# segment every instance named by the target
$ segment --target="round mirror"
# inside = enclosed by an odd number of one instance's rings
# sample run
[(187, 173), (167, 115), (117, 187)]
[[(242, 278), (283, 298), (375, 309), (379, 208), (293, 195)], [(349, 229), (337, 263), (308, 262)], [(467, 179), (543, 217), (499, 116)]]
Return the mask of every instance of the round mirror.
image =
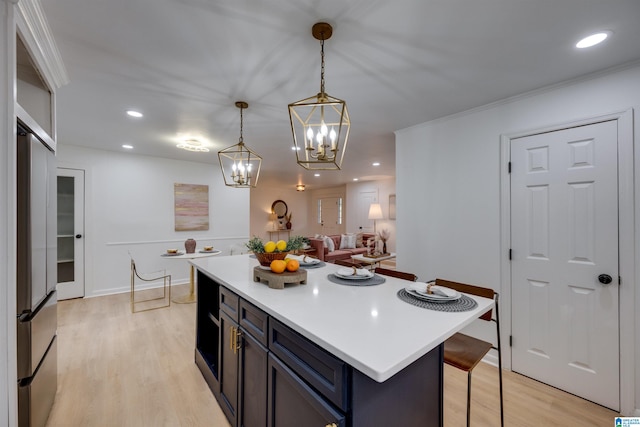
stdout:
[(273, 202), (272, 207), (272, 211), (276, 214), (279, 219), (284, 218), (288, 211), (288, 209), (287, 205), (284, 201), (280, 200), (277, 200)]

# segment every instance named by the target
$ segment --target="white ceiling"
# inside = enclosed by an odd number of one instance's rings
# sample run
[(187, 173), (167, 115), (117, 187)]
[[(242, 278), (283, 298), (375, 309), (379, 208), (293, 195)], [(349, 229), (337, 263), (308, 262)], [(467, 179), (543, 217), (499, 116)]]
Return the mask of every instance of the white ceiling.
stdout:
[[(240, 123), (236, 100), (250, 103), (244, 114), (244, 142), (264, 158), (259, 184), (295, 185), (298, 181), (312, 188), (395, 175), (394, 131), (542, 87), (640, 59), (640, 0), (84, 0), (41, 0), (70, 78), (70, 84), (58, 90), (58, 142), (123, 152), (122, 143), (135, 146), (133, 153), (217, 164), (217, 151), (238, 142)], [(353, 125), (342, 171), (324, 171), (319, 178), (295, 164), (287, 104), (314, 95), (319, 91), (320, 43), (311, 36), (311, 26), (321, 20), (333, 25), (333, 37), (326, 42), (326, 93), (346, 100)], [(606, 43), (586, 51), (573, 47), (579, 38), (598, 30), (614, 31)], [(210, 153), (193, 153), (175, 148), (180, 137), (196, 137), (210, 145)], [(125, 116), (127, 109), (138, 109), (146, 115), (140, 120)], [(370, 166), (375, 160), (383, 163), (378, 167)]]

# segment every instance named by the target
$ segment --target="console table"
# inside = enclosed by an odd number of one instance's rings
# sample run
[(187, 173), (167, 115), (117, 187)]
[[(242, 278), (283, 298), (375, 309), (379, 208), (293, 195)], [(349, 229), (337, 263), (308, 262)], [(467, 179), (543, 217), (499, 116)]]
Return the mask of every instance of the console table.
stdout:
[[(270, 230), (268, 231), (269, 235), (269, 240), (273, 241), (284, 240), (288, 240), (292, 231), (291, 229), (283, 229), (279, 230)], [(287, 238), (281, 239), (281, 234)]]

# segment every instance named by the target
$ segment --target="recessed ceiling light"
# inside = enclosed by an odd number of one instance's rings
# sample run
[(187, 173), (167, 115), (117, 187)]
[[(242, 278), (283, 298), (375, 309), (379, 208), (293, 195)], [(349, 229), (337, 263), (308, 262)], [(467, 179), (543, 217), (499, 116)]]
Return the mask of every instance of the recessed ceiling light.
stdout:
[(319, 173), (315, 173), (314, 175), (315, 177), (319, 177), (321, 175)]
[(124, 144), (123, 143), (122, 148), (128, 149), (132, 149), (135, 148), (131, 145), (127, 144)]
[(360, 179), (357, 178), (353, 178), (353, 181), (357, 181)]
[(591, 47), (596, 45), (604, 41), (611, 33), (607, 31), (599, 32), (588, 36), (580, 40), (576, 45), (576, 47), (581, 49)]
[(299, 151), (300, 149), (300, 147), (293, 146), (290, 148), (294, 151)]
[(371, 166), (380, 166), (380, 162), (375, 162), (371, 164), (373, 165)]
[(126, 113), (130, 116), (132, 117), (139, 118), (143, 117), (143, 114), (137, 111), (133, 110), (128, 110)]

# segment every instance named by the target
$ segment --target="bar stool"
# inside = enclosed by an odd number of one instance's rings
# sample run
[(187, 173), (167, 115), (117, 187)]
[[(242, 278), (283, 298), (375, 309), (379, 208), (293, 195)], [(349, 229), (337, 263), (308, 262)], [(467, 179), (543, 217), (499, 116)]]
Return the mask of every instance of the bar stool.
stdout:
[(482, 320), (495, 322), (496, 326), (497, 342), (497, 346), (493, 346), (493, 344), (458, 332), (444, 342), (444, 361), (449, 365), (467, 372), (468, 376), (467, 405), (467, 427), (470, 427), (470, 414), (471, 380), (472, 371), (475, 367), (492, 348), (498, 351), (499, 386), (501, 427), (504, 427), (503, 396), (502, 371), (500, 336), (499, 311), (499, 294), (492, 289), (454, 282), (441, 279), (436, 279), (436, 285), (447, 287), (460, 292), (494, 299), (496, 317), (492, 318), (492, 309), (478, 318)]

